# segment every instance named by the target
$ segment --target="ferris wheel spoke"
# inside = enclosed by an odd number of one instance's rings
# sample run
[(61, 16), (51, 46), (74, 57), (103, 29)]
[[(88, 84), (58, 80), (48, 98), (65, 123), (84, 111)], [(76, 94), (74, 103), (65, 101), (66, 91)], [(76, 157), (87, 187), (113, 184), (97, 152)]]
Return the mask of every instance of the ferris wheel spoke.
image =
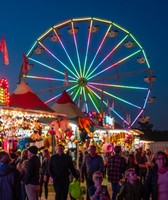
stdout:
[(111, 80), (113, 78), (118, 78), (116, 79), (121, 78), (122, 78), (135, 75), (137, 74), (141, 74), (145, 72), (148, 72), (149, 70), (145, 68), (143, 69), (138, 70), (134, 71), (131, 71), (126, 73), (120, 74), (109, 76), (105, 78), (99, 78), (91, 80), (95, 82), (96, 81), (104, 81)]
[(69, 60), (73, 68), (78, 76), (79, 78), (80, 76), (71, 58), (70, 57), (70, 56), (65, 47), (60, 37), (55, 29), (53, 30), (57, 38), (61, 45)]
[(113, 109), (111, 109), (114, 114), (115, 112), (115, 116), (116, 114), (123, 122), (129, 126), (130, 125), (129, 122), (125, 120), (125, 118), (120, 115), (122, 114), (120, 114), (116, 111)]
[[(125, 41), (128, 36), (127, 34), (117, 45), (113, 48), (101, 62), (97, 65), (87, 77), (88, 78), (93, 74), (104, 61), (109, 58), (110, 55), (124, 42), (122, 41)], [(95, 59), (93, 59), (92, 64), (91, 62), (90, 69), (92, 65)], [(108, 34), (108, 33), (109, 32), (105, 33)]]
[(45, 48), (45, 44), (44, 46), (39, 40), (39, 43), (49, 54), (50, 55), (54, 58), (62, 65), (72, 74), (77, 78), (79, 77), (70, 69), (70, 68), (57, 57), (46, 47)]
[[(65, 82), (65, 79), (60, 79), (48, 77), (37, 76), (25, 75), (22, 77), (28, 78), (41, 80), (52, 81), (56, 81)], [(74, 80), (67, 80), (72, 83), (76, 83), (76, 81)]]
[[(110, 107), (110, 109), (114, 114), (115, 112), (115, 116), (116, 114), (122, 121), (128, 125), (130, 124), (123, 118), (125, 117), (120, 116), (122, 115), (118, 113), (114, 108)], [(92, 92), (96, 95), (94, 96), (98, 96), (96, 97), (101, 100), (100, 96), (92, 90)], [(107, 108), (108, 105), (106, 104), (108, 103), (103, 100), (102, 102)], [(91, 89), (91, 88), (90, 87), (90, 89)]]
[(92, 28), (93, 20), (90, 21), (90, 25), (89, 28), (90, 26), (89, 30), (87, 44), (86, 52), (85, 57), (84, 63), (83, 76), (85, 76), (86, 67), (88, 55), (89, 45), (90, 45), (91, 33)]
[(99, 86), (103, 86), (115, 88), (122, 88), (127, 89), (142, 90), (148, 90), (148, 88), (140, 87), (131, 86), (125, 85), (120, 85), (110, 84), (100, 83), (92, 82), (88, 82), (88, 84), (93, 85)]
[[(123, 115), (121, 114), (114, 109), (115, 108), (110, 107), (111, 112), (112, 112), (117, 116), (125, 123), (128, 125), (129, 125), (129, 123), (126, 119), (125, 121), (125, 118), (121, 116)], [(107, 108), (107, 105), (108, 107), (107, 102), (103, 101), (103, 103)]]
[[(105, 94), (109, 96), (114, 98), (115, 99), (125, 103), (136, 108), (141, 109), (141, 107), (132, 103), (121, 98), (111, 94), (111, 93), (104, 91), (103, 91)], [(91, 85), (89, 85), (90, 87), (96, 90), (101, 92), (102, 90), (98, 88)]]
[[(62, 92), (61, 93), (45, 101), (45, 104), (47, 104), (53, 101), (60, 96), (61, 96)], [(75, 89), (77, 86), (76, 84), (75, 86), (73, 86), (68, 89), (67, 88), (67, 92), (68, 92)]]
[(71, 23), (73, 34), (72, 33), (73, 37), (75, 46), (77, 57), (78, 63), (80, 74), (81, 78), (82, 76), (82, 71), (80, 58), (79, 53), (77, 41), (75, 32), (74, 27), (74, 22), (72, 21)]
[(100, 104), (97, 100), (96, 97), (92, 91), (92, 89), (88, 86), (86, 86), (87, 92), (88, 90), (88, 95), (92, 102), (92, 103), (98, 112), (102, 112), (102, 108)]
[(149, 96), (151, 92), (151, 90), (149, 89), (144, 102), (143, 109), (145, 109)]
[(44, 90), (35, 91), (34, 93), (37, 94), (49, 92), (55, 90), (65, 89), (64, 88), (64, 86), (61, 87), (53, 88), (44, 89)]
[[(45, 67), (46, 68), (56, 72), (64, 76), (65, 76), (65, 73), (54, 68), (49, 66), (49, 65), (43, 63), (39, 61), (29, 57), (29, 61), (30, 60), (40, 65), (41, 66)], [(77, 79), (69, 75), (70, 78), (75, 80)], [(27, 75), (26, 76), (27, 78)]]
[(140, 112), (132, 122), (130, 125), (133, 126), (137, 120), (141, 115), (144, 111), (144, 110), (143, 108)]
[[(57, 90), (62, 90), (66, 88), (66, 86), (62, 85), (63, 86), (53, 87), (41, 90), (35, 91), (33, 92), (36, 94), (44, 93)], [(74, 84), (70, 84), (69, 86), (74, 86)]]
[(132, 57), (141, 52), (141, 50), (137, 50), (137, 51), (131, 54), (126, 57), (125, 57), (117, 62), (109, 66), (103, 70), (97, 73), (92, 76), (89, 76), (88, 79), (89, 80), (101, 74), (106, 71), (111, 69), (112, 68), (113, 68), (118, 65)]
[(83, 91), (84, 99), (84, 107), (86, 108), (86, 112), (90, 111), (89, 110), (88, 107), (88, 103), (86, 93), (86, 88), (84, 87), (82, 87)]
[(92, 99), (92, 103), (93, 103), (95, 108), (98, 110), (100, 111), (98, 112), (102, 112), (102, 108), (98, 100), (99, 99), (101, 98), (99, 97), (93, 93), (93, 90), (87, 85), (86, 87), (87, 93), (90, 99), (91, 98)]
[(110, 29), (111, 29), (112, 24), (110, 24), (101, 42), (96, 52), (92, 61), (91, 62), (85, 75), (86, 77), (86, 79), (91, 68), (92, 67), (95, 60), (99, 52), (103, 45), (106, 38), (108, 34)]
[(72, 90), (71, 94), (73, 101), (75, 101), (80, 92), (80, 87), (78, 85), (77, 87), (73, 92)]

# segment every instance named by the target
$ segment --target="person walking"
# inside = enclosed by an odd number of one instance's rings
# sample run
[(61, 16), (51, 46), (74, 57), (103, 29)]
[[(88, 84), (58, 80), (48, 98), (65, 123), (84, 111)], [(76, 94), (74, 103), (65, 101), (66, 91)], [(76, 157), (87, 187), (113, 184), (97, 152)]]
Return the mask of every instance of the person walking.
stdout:
[(42, 190), (44, 184), (45, 198), (47, 200), (48, 196), (48, 184), (50, 176), (49, 171), (49, 164), (50, 154), (48, 149), (44, 149), (42, 153), (42, 162), (40, 170), (40, 191), (39, 196), (41, 200), (42, 192)]
[(135, 169), (135, 172), (138, 177), (139, 175), (139, 166), (136, 161), (135, 156), (133, 154), (129, 154), (128, 159), (126, 165), (126, 169), (133, 168)]
[(37, 157), (38, 149), (36, 146), (32, 146), (28, 148), (28, 160), (26, 172), (25, 177), (25, 187), (27, 195), (29, 200), (38, 200), (40, 188), (39, 182), (39, 178), (40, 160), (38, 156)]
[(125, 172), (126, 168), (126, 159), (122, 156), (121, 155), (121, 146), (115, 146), (114, 149), (114, 155), (111, 155), (108, 159), (107, 164), (107, 168), (108, 180), (111, 184), (112, 188), (112, 200), (116, 200), (116, 196), (120, 190), (120, 186), (119, 182)]
[(28, 158), (28, 151), (29, 150), (25, 149), (21, 152), (21, 158), (19, 158), (16, 168), (17, 168), (20, 174), (21, 180), (21, 188), (22, 196), (22, 200), (26, 200), (27, 196), (25, 186), (25, 176), (27, 168)]
[(70, 172), (78, 181), (79, 179), (79, 177), (74, 166), (72, 161), (72, 157), (69, 155), (64, 153), (64, 147), (62, 144), (58, 144), (57, 147), (57, 153), (51, 156), (49, 163), (49, 171), (50, 175), (53, 179), (53, 186), (56, 194), (55, 195), (55, 200), (67, 200), (67, 195), (68, 195), (70, 180), (69, 181)]
[(90, 151), (89, 154), (84, 157), (81, 168), (81, 178), (83, 183), (85, 178), (86, 179), (87, 195), (87, 200), (91, 199), (89, 198), (88, 189), (92, 186), (94, 185), (93, 177), (93, 173), (97, 171), (101, 171), (99, 172), (104, 173), (104, 165), (103, 158), (99, 155), (96, 152), (96, 146), (94, 145), (90, 145), (89, 150)]
[(143, 151), (143, 149), (141, 146), (138, 150), (137, 154), (136, 155), (135, 154), (137, 163), (139, 166), (139, 173), (140, 179), (143, 184), (145, 184), (146, 175), (147, 171), (147, 160), (146, 156)]
[(21, 200), (21, 183), (19, 171), (13, 166), (10, 165), (11, 158), (7, 152), (2, 151), (1, 153), (0, 151), (0, 200)]

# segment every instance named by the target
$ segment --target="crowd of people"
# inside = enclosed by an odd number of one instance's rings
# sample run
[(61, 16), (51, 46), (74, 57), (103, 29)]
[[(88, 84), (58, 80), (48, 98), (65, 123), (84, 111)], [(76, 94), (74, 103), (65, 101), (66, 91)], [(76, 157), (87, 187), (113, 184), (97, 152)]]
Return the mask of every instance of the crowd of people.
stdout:
[[(90, 145), (87, 152), (80, 152), (78, 165), (73, 161), (71, 156), (63, 150), (65, 149), (63, 144), (59, 143), (56, 147), (56, 152), (54, 155), (50, 155), (48, 149), (43, 149), (41, 155), (38, 154), (39, 149), (35, 146), (31, 146), (21, 152), (20, 156), (15, 156), (3, 151), (0, 152), (0, 200), (41, 200), (44, 187), (44, 198), (48, 200), (48, 187), (49, 181), (51, 178), (55, 195), (55, 200), (67, 200), (69, 195), (71, 200), (78, 199), (73, 195), (69, 189), (73, 178), (78, 183), (77, 186), (82, 184), (86, 185), (86, 200), (151, 200), (167, 200), (168, 194), (168, 158), (166, 153), (162, 151), (158, 151), (155, 155), (148, 149), (145, 150), (141, 147), (127, 154), (123, 154), (121, 146), (115, 146), (112, 152), (104, 155), (101, 155), (96, 152), (96, 146)], [(109, 192), (109, 188), (103, 181), (106, 177), (111, 186), (111, 193)]]

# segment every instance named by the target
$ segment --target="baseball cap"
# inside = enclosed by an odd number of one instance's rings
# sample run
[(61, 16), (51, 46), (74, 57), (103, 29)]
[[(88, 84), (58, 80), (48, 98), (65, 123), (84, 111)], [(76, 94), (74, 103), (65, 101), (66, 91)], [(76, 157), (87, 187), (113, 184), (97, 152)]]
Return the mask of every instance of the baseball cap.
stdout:
[(28, 149), (28, 151), (32, 152), (31, 153), (36, 155), (38, 151), (38, 150), (37, 146), (30, 146)]

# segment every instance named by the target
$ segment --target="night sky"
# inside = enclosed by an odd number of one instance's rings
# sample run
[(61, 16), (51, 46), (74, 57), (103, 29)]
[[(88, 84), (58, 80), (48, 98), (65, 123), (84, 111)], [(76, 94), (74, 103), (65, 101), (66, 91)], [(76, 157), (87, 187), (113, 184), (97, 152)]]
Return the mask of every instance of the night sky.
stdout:
[(83, 1), (71, 0), (58, 1), (48, 0), (41, 0), (17, 1), (7, 0), (1, 2), (0, 11), (0, 37), (4, 34), (7, 45), (9, 56), (9, 66), (4, 66), (2, 60), (2, 52), (0, 55), (0, 77), (6, 77), (9, 83), (9, 89), (11, 94), (16, 88), (22, 60), (22, 52), (27, 53), (30, 48), (40, 35), (41, 35), (48, 29), (54, 25), (72, 18), (89, 17), (94, 17), (106, 19), (115, 22), (133, 34), (143, 47), (147, 55), (151, 67), (153, 71), (153, 75), (156, 76), (156, 80), (153, 84), (152, 91), (152, 96), (158, 97), (155, 103), (147, 105), (145, 113), (150, 116), (150, 122), (154, 125), (154, 129), (161, 130), (168, 130), (167, 116), (168, 106), (167, 99), (168, 101), (168, 81), (167, 77), (168, 71), (168, 59), (167, 55), (168, 37), (168, 28), (167, 24), (168, 18), (168, 1), (166, 0), (155, 1), (149, 0), (115, 0), (117, 1), (109, 0), (102, 1), (98, 0), (87, 0)]

